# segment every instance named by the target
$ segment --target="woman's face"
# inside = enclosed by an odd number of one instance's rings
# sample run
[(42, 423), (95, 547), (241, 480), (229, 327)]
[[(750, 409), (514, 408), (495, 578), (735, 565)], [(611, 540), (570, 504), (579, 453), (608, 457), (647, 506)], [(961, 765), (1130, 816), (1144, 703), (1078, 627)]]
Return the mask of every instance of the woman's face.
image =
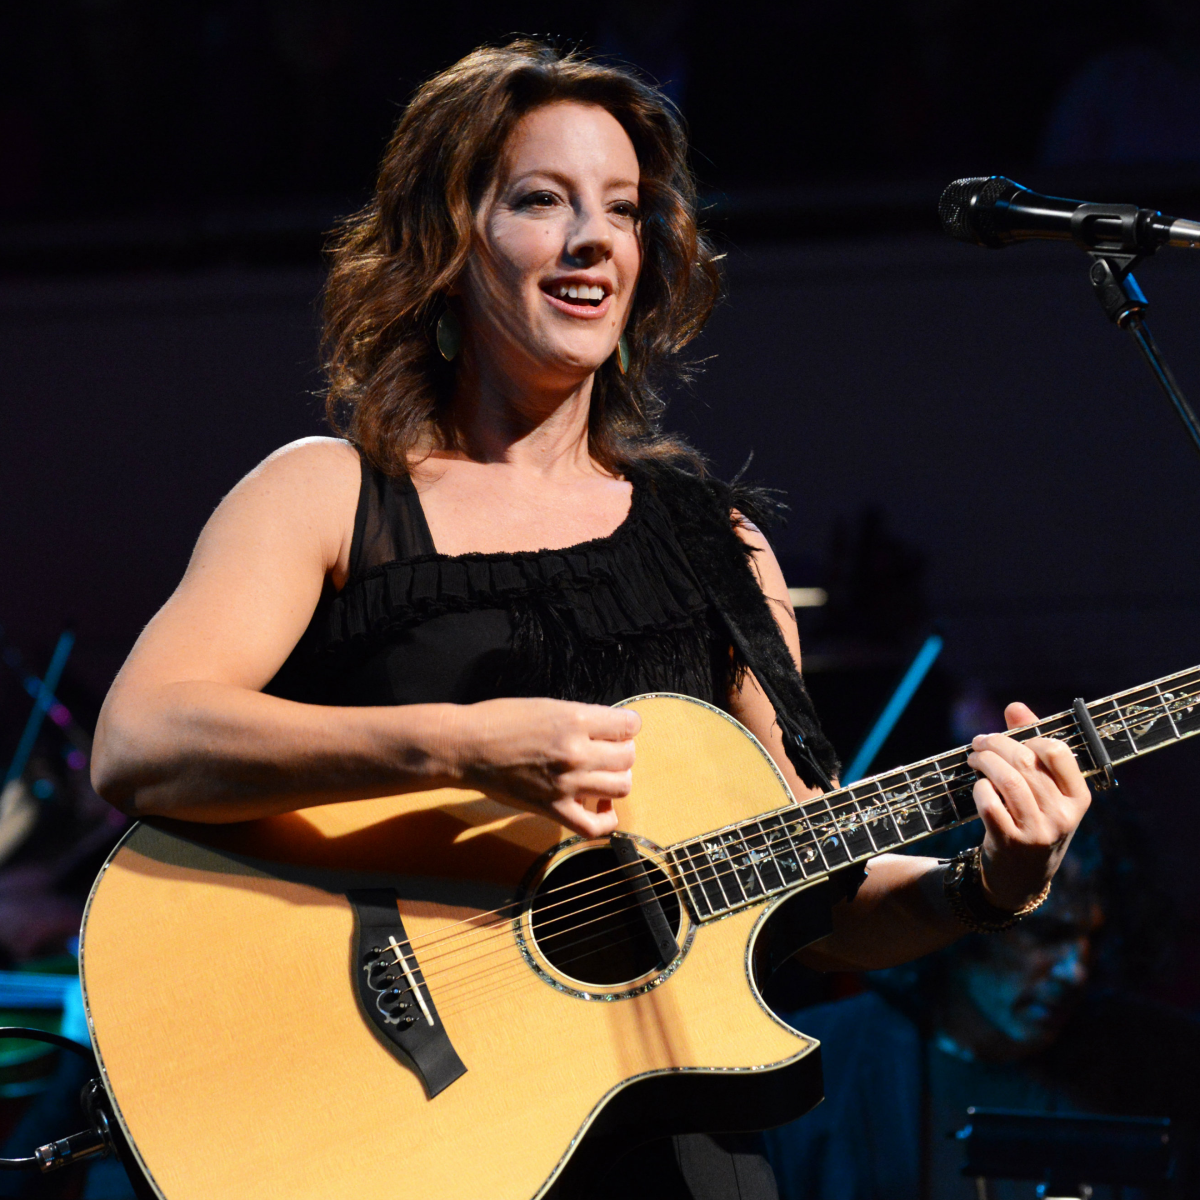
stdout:
[(641, 263), (638, 204), (639, 166), (632, 142), (616, 119), (604, 107), (558, 101), (531, 111), (518, 123), (508, 141), (498, 175), (476, 214), (476, 243), (457, 292), (469, 350), (482, 373), (497, 369), (508, 378), (546, 387), (574, 386), (595, 371), (613, 352), (628, 315)]

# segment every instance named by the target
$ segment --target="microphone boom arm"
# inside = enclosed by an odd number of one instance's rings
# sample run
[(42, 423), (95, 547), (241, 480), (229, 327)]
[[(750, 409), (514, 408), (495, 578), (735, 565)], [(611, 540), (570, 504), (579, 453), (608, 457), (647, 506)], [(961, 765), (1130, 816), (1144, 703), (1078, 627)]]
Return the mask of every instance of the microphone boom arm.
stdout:
[[(1132, 268), (1143, 260), (1144, 255), (1114, 253), (1101, 250), (1091, 250), (1088, 255), (1092, 260), (1089, 277), (1098, 300), (1105, 313), (1114, 324), (1129, 332), (1157, 382), (1171, 402), (1195, 448), (1200, 452), (1200, 421), (1184, 395), (1145, 321), (1148, 301), (1132, 274)], [(1195, 226), (1195, 222), (1175, 222)]]

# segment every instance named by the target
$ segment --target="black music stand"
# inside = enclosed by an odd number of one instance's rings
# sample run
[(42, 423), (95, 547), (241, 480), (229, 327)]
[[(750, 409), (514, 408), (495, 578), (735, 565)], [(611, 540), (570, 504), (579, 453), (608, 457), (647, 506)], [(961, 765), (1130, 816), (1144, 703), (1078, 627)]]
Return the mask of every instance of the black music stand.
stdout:
[(1142, 1188), (1151, 1197), (1165, 1197), (1174, 1168), (1168, 1118), (1117, 1118), (1091, 1115), (1030, 1112), (972, 1107), (966, 1110), (970, 1123), (953, 1135), (965, 1144), (966, 1160), (961, 1173), (976, 1180), (980, 1200), (989, 1200), (992, 1180), (1036, 1180), (1039, 1197), (1088, 1199), (1095, 1184)]

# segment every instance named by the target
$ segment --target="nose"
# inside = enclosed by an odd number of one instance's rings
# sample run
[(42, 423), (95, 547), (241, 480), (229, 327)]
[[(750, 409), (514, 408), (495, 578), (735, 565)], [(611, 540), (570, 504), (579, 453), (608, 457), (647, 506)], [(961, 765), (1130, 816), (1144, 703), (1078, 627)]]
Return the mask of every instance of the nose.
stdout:
[(610, 221), (601, 204), (581, 199), (575, 206), (575, 219), (569, 232), (565, 249), (565, 256), (572, 265), (588, 266), (605, 259), (611, 254), (613, 247), (613, 231)]

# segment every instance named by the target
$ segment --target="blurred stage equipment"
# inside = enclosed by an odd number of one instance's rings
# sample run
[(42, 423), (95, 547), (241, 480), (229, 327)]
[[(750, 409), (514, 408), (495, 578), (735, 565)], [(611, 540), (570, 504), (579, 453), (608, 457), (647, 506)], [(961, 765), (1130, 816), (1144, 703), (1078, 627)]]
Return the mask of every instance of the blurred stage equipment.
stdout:
[(62, 730), (73, 749), (68, 759), (68, 766), (72, 769), (82, 770), (90, 759), (92, 747), (92, 737), (80, 724), (72, 713), (43, 681), (27, 668), (21, 650), (7, 639), (4, 628), (0, 625), (0, 658), (16, 675), (25, 691), (37, 701), (46, 692), (45, 698), (50, 702), (45, 715)]
[(1166, 1196), (1173, 1166), (1169, 1119), (1161, 1118), (1117, 1118), (1091, 1115), (1032, 1112), (968, 1107), (969, 1123), (954, 1135), (964, 1143), (967, 1156), (961, 1173), (976, 1180), (980, 1200), (990, 1200), (992, 1180), (1037, 1180), (1039, 1198), (1087, 1200), (1096, 1184), (1141, 1188), (1150, 1197)]
[(39, 685), (35, 701), (11, 764), (4, 779), (5, 785), (21, 777), (33, 748), (45, 717), (55, 703), (54, 695), (75, 639), (74, 634), (68, 630), (60, 635), (45, 675)]
[(1039, 195), (1003, 176), (961, 178), (947, 186), (937, 206), (944, 231), (959, 240), (994, 249), (1033, 239), (1072, 241), (1093, 259), (1089, 274), (1096, 296), (1109, 319), (1131, 334), (1161, 388), (1167, 394), (1196, 448), (1200, 452), (1200, 422), (1182, 393), (1144, 320), (1149, 304), (1131, 272), (1140, 262), (1163, 246), (1200, 248), (1200, 222), (1175, 218), (1130, 204), (1099, 204)]
[(842, 783), (847, 785), (857, 781), (867, 774), (876, 756), (903, 713), (941, 651), (944, 641), (939, 634), (933, 633), (925, 639), (880, 715), (866, 737), (843, 776)]

